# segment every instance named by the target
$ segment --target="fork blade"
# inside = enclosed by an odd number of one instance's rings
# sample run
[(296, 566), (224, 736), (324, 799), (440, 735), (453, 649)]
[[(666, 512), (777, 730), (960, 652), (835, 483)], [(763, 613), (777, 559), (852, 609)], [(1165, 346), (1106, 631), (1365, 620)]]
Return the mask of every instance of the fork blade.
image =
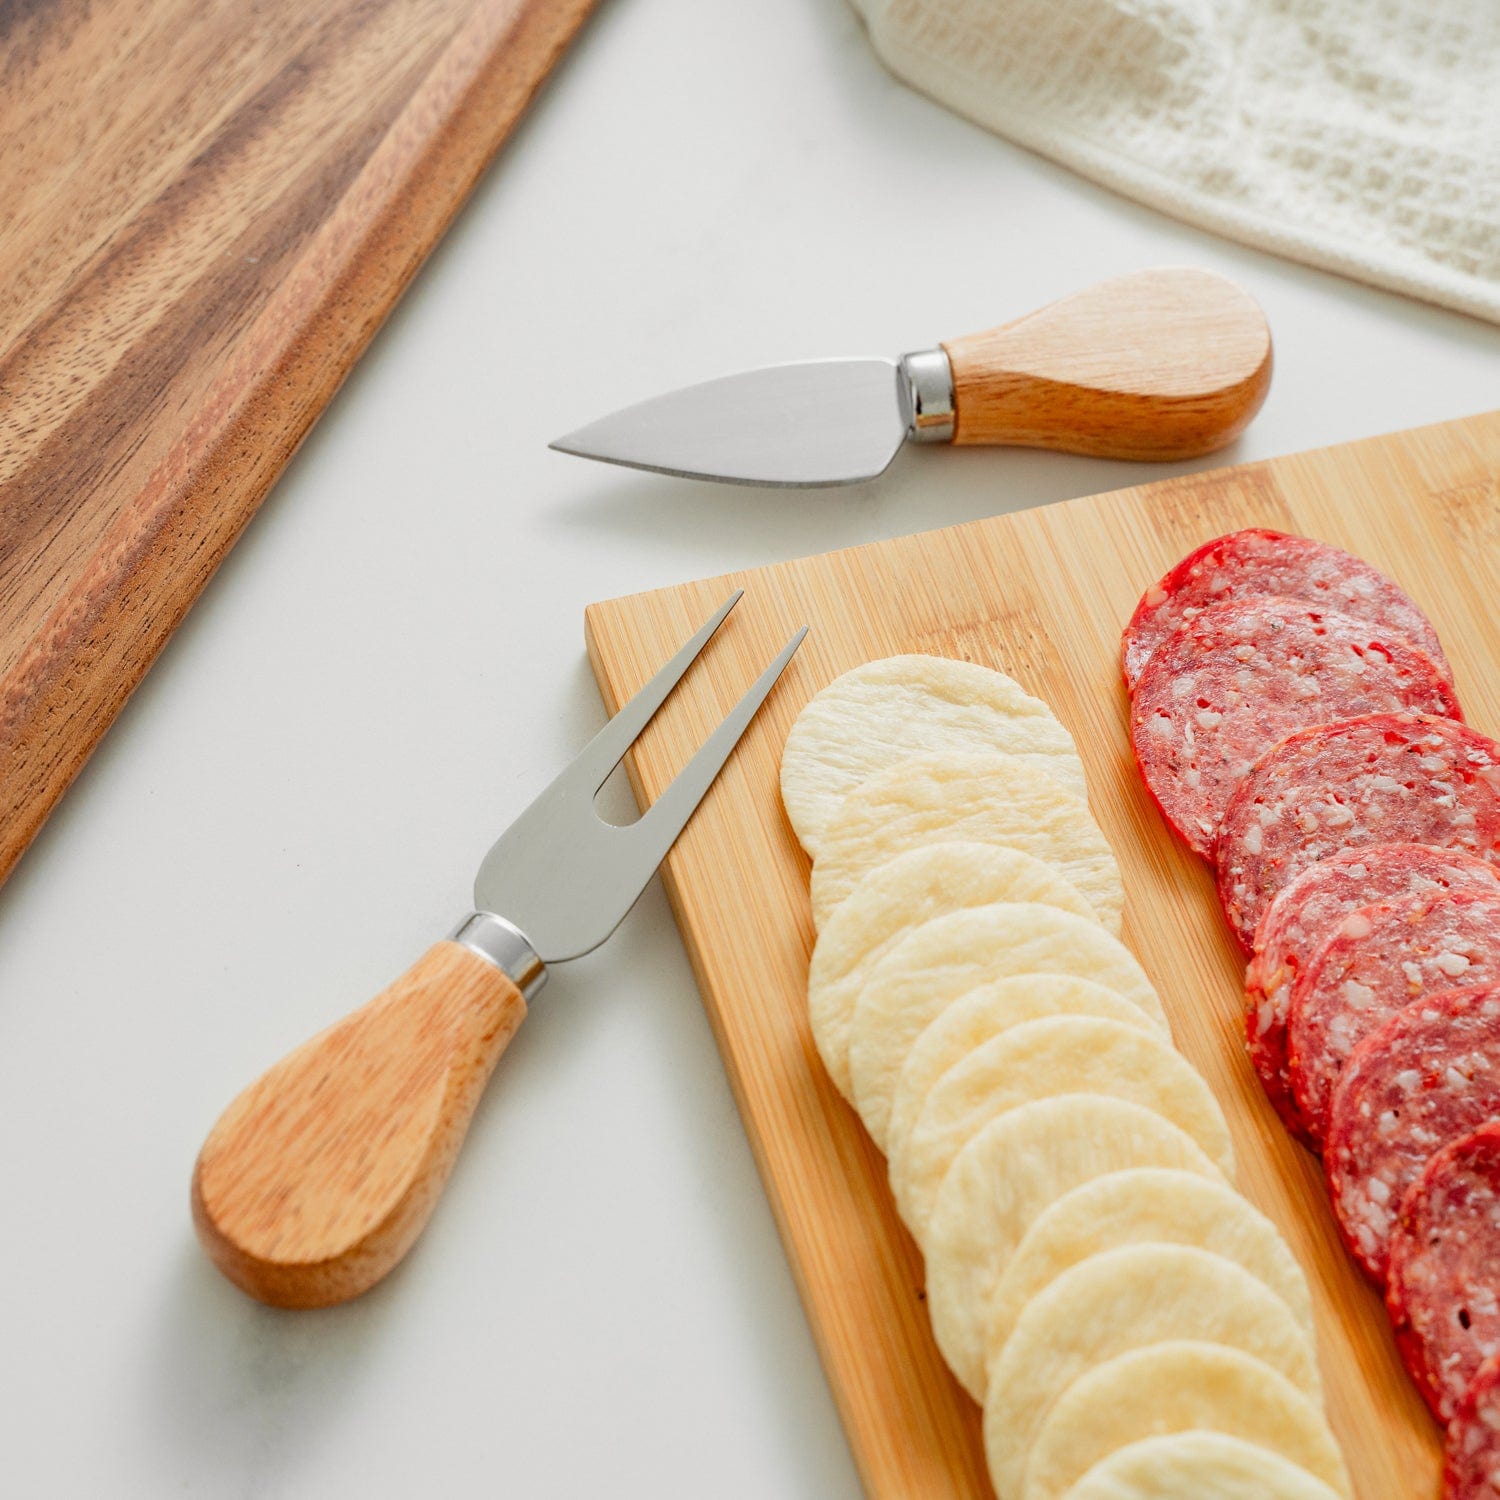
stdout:
[(501, 916), (523, 932), (538, 956), (549, 963), (580, 956), (602, 943), (624, 918), (803, 637), (805, 629), (783, 651), (642, 819), (622, 827), (603, 822), (594, 808), (600, 786), (740, 597), (738, 591), (610, 722), (499, 838), (486, 856), (475, 882), (475, 908)]
[(642, 817), (623, 831), (634, 841), (640, 892), (693, 814), (767, 696), (809, 632), (807, 626), (802, 626)]
[(699, 654), (743, 596), (744, 589), (735, 590), (725, 602), (654, 676), (617, 712), (561, 774), (557, 780), (575, 776), (583, 783), (593, 782), (588, 788), (590, 795), (597, 792)]

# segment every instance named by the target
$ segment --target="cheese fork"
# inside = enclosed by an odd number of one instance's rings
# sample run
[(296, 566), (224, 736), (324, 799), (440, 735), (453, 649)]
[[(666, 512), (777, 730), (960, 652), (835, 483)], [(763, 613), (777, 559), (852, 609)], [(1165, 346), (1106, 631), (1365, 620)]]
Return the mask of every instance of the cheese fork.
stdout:
[(808, 631), (802, 626), (651, 807), (631, 825), (609, 825), (595, 811), (597, 792), (740, 598), (737, 590), (493, 844), (475, 879), (475, 909), (377, 998), (294, 1051), (238, 1096), (216, 1123), (200, 1152), (192, 1182), (192, 1213), (199, 1238), (219, 1270), (250, 1295), (272, 1305), (304, 1309), (343, 1302), (369, 1289), (399, 1262), (424, 1227), (440, 1196), (489, 1075), (547, 977), (547, 964), (579, 957), (603, 943), (627, 914), (698, 805)]

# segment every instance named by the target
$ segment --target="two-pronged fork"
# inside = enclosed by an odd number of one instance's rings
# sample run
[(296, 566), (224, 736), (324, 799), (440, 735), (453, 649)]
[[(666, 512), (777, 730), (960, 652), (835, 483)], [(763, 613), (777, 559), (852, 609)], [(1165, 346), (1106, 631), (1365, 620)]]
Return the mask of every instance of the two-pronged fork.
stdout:
[(262, 1301), (286, 1307), (323, 1307), (358, 1295), (383, 1277), (408, 1250), (434, 1209), (489, 1076), (553, 963), (581, 956), (601, 944), (628, 913), (807, 633), (799, 630), (651, 808), (635, 823), (619, 827), (602, 821), (593, 804), (601, 786), (742, 595), (737, 591), (499, 838), (475, 878), (475, 910), (377, 998), (286, 1057), (239, 1096), (218, 1121), (202, 1148), (193, 1179), (192, 1206), (198, 1234), (215, 1263), (237, 1285)]

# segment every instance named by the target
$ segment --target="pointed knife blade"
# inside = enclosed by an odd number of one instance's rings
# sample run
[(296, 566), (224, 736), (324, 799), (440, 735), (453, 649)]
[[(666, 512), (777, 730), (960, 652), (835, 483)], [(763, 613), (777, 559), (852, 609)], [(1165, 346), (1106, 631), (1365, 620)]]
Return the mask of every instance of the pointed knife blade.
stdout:
[(858, 482), (882, 473), (904, 441), (911, 420), (897, 362), (879, 358), (841, 358), (762, 367), (676, 390), (618, 411), (550, 443), (557, 451), (672, 475), (768, 486), (816, 486)]

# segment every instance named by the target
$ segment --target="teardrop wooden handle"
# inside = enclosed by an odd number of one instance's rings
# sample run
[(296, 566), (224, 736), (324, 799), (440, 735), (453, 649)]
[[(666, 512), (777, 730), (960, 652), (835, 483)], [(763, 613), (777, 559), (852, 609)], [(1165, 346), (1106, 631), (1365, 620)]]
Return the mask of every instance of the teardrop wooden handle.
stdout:
[(955, 379), (955, 443), (1023, 445), (1108, 457), (1158, 461), (1199, 456), (1224, 446), (1242, 431), (1264, 402), (1271, 378), (1272, 350), (1269, 328), (1257, 303), (1244, 290), (1217, 274), (1191, 269), (1158, 269), (1107, 280), (1007, 325), (944, 344)]
[(200, 1239), (220, 1271), (250, 1295), (272, 1305), (303, 1309), (340, 1303), (369, 1289), (399, 1262), (421, 1231), (437, 1203), (488, 1077), (528, 1009), (520, 991), (500, 970), (457, 943), (437, 943), (409, 971), (368, 1004), (284, 1058), (237, 1098), (214, 1126), (199, 1155), (192, 1184), (192, 1213)]

